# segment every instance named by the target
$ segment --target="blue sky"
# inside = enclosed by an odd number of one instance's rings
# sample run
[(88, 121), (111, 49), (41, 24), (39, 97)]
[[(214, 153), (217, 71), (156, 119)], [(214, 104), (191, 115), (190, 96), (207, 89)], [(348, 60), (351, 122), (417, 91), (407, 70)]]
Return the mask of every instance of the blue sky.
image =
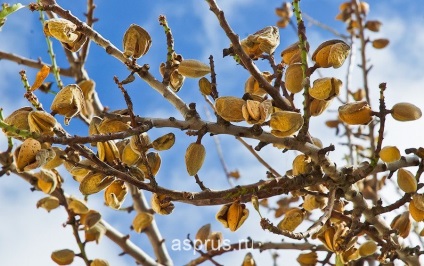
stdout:
[[(153, 42), (149, 53), (138, 60), (139, 64), (149, 63), (153, 75), (159, 78), (158, 65), (166, 59), (166, 43), (162, 28), (157, 21), (159, 14), (165, 14), (174, 36), (176, 51), (188, 59), (196, 59), (207, 63), (209, 55), (214, 55), (220, 95), (242, 96), (245, 81), (249, 75), (229, 57), (222, 58), (222, 52), (229, 44), (215, 17), (208, 9), (207, 2), (192, 0), (159, 1), (98, 1), (94, 16), (100, 19), (93, 27), (122, 50), (122, 36), (132, 22), (144, 27), (151, 35)], [(386, 94), (388, 106), (406, 100), (424, 109), (421, 96), (424, 82), (424, 63), (421, 59), (424, 46), (424, 33), (420, 26), (424, 23), (423, 3), (419, 1), (388, 0), (384, 1), (370, 1), (371, 9), (368, 19), (380, 19), (383, 23), (381, 32), (370, 34), (371, 38), (388, 38), (392, 41), (386, 50), (369, 50), (373, 66), (370, 82), (374, 97), (378, 95), (378, 83), (388, 82), (388, 89)], [(64, 248), (76, 248), (71, 229), (61, 227), (66, 220), (66, 214), (62, 208), (48, 213), (35, 207), (36, 201), (44, 196), (39, 192), (30, 192), (30, 186), (18, 177), (13, 175), (0, 177), (0, 265), (54, 265), (49, 256), (52, 250)], [(210, 222), (214, 231), (222, 231), (225, 238), (235, 241), (249, 236), (256, 240), (269, 241), (281, 241), (280, 237), (262, 231), (259, 226), (259, 217), (249, 204), (250, 216), (246, 223), (236, 233), (232, 233), (217, 222), (214, 217), (220, 206), (213, 206), (202, 208), (177, 203), (174, 212), (168, 216), (156, 216), (156, 220), (176, 265), (181, 265), (196, 257), (190, 252), (171, 251), (171, 239), (184, 240), (188, 233), (193, 237), (199, 227)], [(50, 62), (37, 13), (21, 10), (8, 19), (0, 34), (0, 50), (17, 54), (33, 59), (41, 58), (44, 62)], [(122, 79), (128, 75), (126, 67), (112, 57), (107, 56), (104, 49), (92, 44), (86, 67), (90, 77), (95, 80), (102, 103), (113, 110), (125, 108), (124, 98), (112, 80), (115, 75)], [(277, 20), (273, 8), (280, 6), (281, 1), (218, 1), (224, 11), (231, 26), (242, 38), (266, 26), (274, 25)], [(157, 178), (159, 184), (176, 189), (191, 191), (199, 191), (195, 181), (185, 173), (184, 152), (188, 144), (195, 140), (178, 131), (161, 129), (149, 132), (152, 139), (170, 131), (177, 135), (176, 145), (169, 151), (161, 152), (163, 164)], [(36, 72), (30, 68), (0, 60), (0, 104), (6, 116), (20, 106), (28, 105), (23, 98), (24, 90), (19, 79), (19, 70), (25, 69), (31, 80)], [(219, 138), (224, 149), (224, 156), (230, 169), (240, 171), (242, 178), (237, 184), (251, 183), (265, 177), (265, 169), (233, 137), (223, 136)], [(125, 86), (133, 100), (136, 113), (142, 116), (159, 117), (178, 116), (172, 106), (166, 102), (141, 79)], [(424, 128), (422, 121), (400, 125), (390, 118), (387, 127), (386, 145), (399, 144), (400, 150), (422, 144), (421, 132)], [(205, 164), (199, 173), (206, 186), (216, 190), (225, 188), (229, 186), (219, 163), (213, 139), (204, 137), (203, 142), (208, 148)], [(301, 4), (303, 11), (314, 18), (343, 32), (345, 25), (334, 20), (340, 1), (311, 1), (303, 0)], [(121, 250), (105, 237), (99, 245), (87, 244), (90, 258), (100, 257), (109, 260), (112, 265), (133, 265), (132, 259), (127, 256), (118, 257)], [(103, 194), (90, 197), (89, 205), (105, 213), (104, 218), (124, 234), (130, 233), (129, 226), (135, 213), (127, 214), (110, 210), (103, 206)], [(325, 145), (339, 143), (334, 137), (334, 131), (323, 126), (324, 120), (334, 118), (338, 103), (333, 103), (330, 111), (319, 118), (312, 120), (311, 131), (312, 135), (321, 139)], [(282, 174), (289, 169), (295, 152), (290, 152), (284, 155), (266, 146), (260, 154)], [(186, 102), (197, 102), (202, 118), (206, 119), (203, 109), (206, 104), (198, 91), (196, 79), (186, 79), (184, 87), (178, 94)], [(312, 50), (322, 42), (336, 37), (316, 26), (306, 22), (308, 36)], [(276, 52), (277, 59), (282, 49), (297, 40), (294, 31), (289, 27), (280, 31), (281, 43)], [(217, 257), (218, 262), (225, 265), (240, 265), (245, 252), (241, 251)], [(82, 20), (85, 7), (85, 1), (58, 1)], [(86, 129), (81, 121), (74, 119), (66, 129), (73, 134), (86, 134)], [(152, 253), (145, 235), (131, 234), (131, 239), (148, 253)], [(255, 259), (262, 265), (270, 265), (271, 257), (269, 252), (253, 252)], [(67, 175), (65, 185), (67, 193), (80, 196), (75, 182)], [(279, 251), (279, 263), (294, 260), (299, 252)], [(323, 70), (321, 74), (344, 79), (346, 71), (344, 67), (337, 70)], [(65, 58), (57, 41), (53, 40), (59, 66), (67, 67)], [(352, 88), (358, 88), (362, 84), (359, 69), (355, 69), (352, 78)], [(47, 109), (50, 105), (53, 95), (37, 93)], [(339, 162), (344, 150), (337, 150), (330, 158)], [(0, 149), (6, 149), (6, 139), (0, 135)], [(262, 62), (257, 62), (262, 71), (270, 69)], [(65, 85), (74, 81), (64, 78)], [(83, 265), (77, 259), (74, 265)], [(54, 82), (53, 75), (47, 79)], [(124, 205), (131, 204), (128, 198)], [(306, 225), (298, 230), (307, 229)]]

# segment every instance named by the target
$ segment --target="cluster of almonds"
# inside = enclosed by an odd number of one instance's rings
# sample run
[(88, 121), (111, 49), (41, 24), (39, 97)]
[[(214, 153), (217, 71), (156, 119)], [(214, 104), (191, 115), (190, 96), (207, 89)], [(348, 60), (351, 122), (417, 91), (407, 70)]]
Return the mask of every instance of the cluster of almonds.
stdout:
[[(338, 112), (340, 120), (345, 123), (349, 125), (365, 125), (371, 122), (373, 118), (373, 112), (369, 104), (365, 101), (357, 101), (353, 102), (347, 103), (339, 107)], [(394, 105), (390, 111), (391, 116), (396, 120), (402, 122), (413, 121), (419, 119), (422, 115), (420, 108), (410, 103), (406, 103), (402, 102)]]
[(349, 229), (345, 223), (345, 222), (338, 221), (333, 223), (328, 223), (322, 227), (322, 229), (316, 234), (311, 237), (314, 239), (316, 238), (321, 241), (328, 250), (336, 254), (336, 261), (340, 261), (344, 266), (351, 261), (354, 261), (362, 257), (370, 256), (376, 252), (378, 247), (375, 242), (370, 240), (363, 243), (357, 247), (357, 236), (347, 240), (346, 236), (348, 235)]
[(278, 17), (279, 17), (279, 21), (276, 23), (277, 27), (281, 28), (285, 28), (290, 22), (291, 17), (293, 16), (293, 12), (291, 3), (289, 2), (283, 2), (281, 7), (275, 9), (275, 12)]
[[(356, 5), (349, 1), (347, 2), (343, 2), (339, 7), (340, 13), (336, 17), (336, 19), (345, 22), (347, 30), (354, 36), (356, 35), (355, 30), (359, 30), (360, 26), (355, 13)], [(364, 21), (364, 19), (368, 13), (370, 8), (368, 3), (363, 1), (358, 3), (358, 10), (364, 22), (363, 28), (372, 32), (379, 32), (380, 28), (382, 24), (379, 20), (370, 20)], [(384, 38), (378, 38), (380, 39), (375, 39), (370, 42), (374, 48), (379, 49), (385, 48), (389, 44), (389, 40)]]
[[(79, 222), (83, 227), (85, 235), (85, 241), (88, 242), (95, 241), (97, 244), (106, 233), (106, 228), (101, 222), (101, 214), (94, 210), (89, 209), (84, 201), (82, 201), (73, 197), (68, 197), (67, 202), (68, 208), (71, 212), (80, 217)], [(67, 249), (63, 249), (52, 252), (51, 257), (53, 261), (60, 265), (68, 265), (72, 263), (76, 255), (73, 250)], [(59, 206), (58, 198), (51, 196), (38, 200), (37, 207), (43, 207), (49, 211)], [(109, 265), (107, 261), (100, 259), (96, 259), (91, 262), (90, 266), (107, 266)]]
[[(245, 86), (246, 100), (231, 96), (218, 97), (215, 101), (215, 109), (217, 114), (225, 120), (231, 122), (238, 122), (245, 121), (250, 124), (262, 124), (269, 119), (269, 124), (272, 134), (278, 137), (286, 137), (292, 135), (302, 127), (303, 123), (303, 118), (301, 114), (296, 112), (281, 110), (272, 106), (272, 101), (266, 99), (266, 91), (260, 87), (258, 82), (251, 75), (246, 82)], [(286, 88), (290, 93), (298, 93), (302, 91), (304, 86), (303, 79), (304, 81), (301, 59), (301, 51), (298, 43), (291, 45), (281, 53), (282, 63), (288, 65), (286, 70), (284, 79)], [(314, 81), (309, 93), (312, 98), (310, 109), (311, 115), (316, 116), (322, 113), (329, 105), (332, 99), (339, 94), (342, 83), (339, 79), (333, 78), (321, 78)], [(313, 59), (316, 63), (316, 66), (326, 68), (331, 67), (338, 68), (343, 64), (350, 50), (350, 46), (340, 40), (332, 40), (323, 43), (316, 50), (313, 55)], [(272, 38), (268, 36), (272, 27), (268, 27), (250, 36), (254, 36), (258, 40), (262, 40), (258, 37), (262, 34), (264, 39), (268, 39), (269, 43)], [(199, 86), (202, 93), (207, 92), (210, 86), (206, 81), (201, 81)], [(263, 77), (270, 83), (273, 79), (273, 75), (268, 72), (262, 72)], [(251, 51), (244, 47), (242, 48), (249, 54)], [(259, 51), (258, 54), (267, 53), (270, 51)]]
[[(207, 65), (197, 60), (191, 59), (184, 59), (179, 55), (174, 55), (175, 59), (172, 60), (172, 64), (170, 76), (170, 84), (171, 89), (175, 92), (179, 91), (183, 85), (186, 77), (191, 78), (201, 78), (207, 74), (211, 72), (210, 66)], [(161, 62), (160, 67), (160, 73), (163, 77), (165, 74), (166, 64)], [(208, 80), (204, 77), (203, 80)], [(206, 94), (210, 94), (210, 92)]]
[[(412, 228), (411, 216), (414, 221), (419, 222), (424, 221), (424, 194), (420, 193), (414, 193), (410, 202), (408, 211), (406, 211), (398, 215), (392, 220), (391, 225), (392, 229), (397, 230), (399, 235), (404, 238), (408, 237), (409, 234)], [(419, 235), (424, 237), (424, 228)]]
[[(312, 98), (309, 108), (310, 114), (313, 116), (318, 116), (329, 106), (333, 98), (338, 96), (342, 85), (342, 81), (336, 78), (323, 77), (315, 80), (311, 88), (309, 88), (309, 94)], [(301, 92), (305, 86), (304, 81), (304, 74), (301, 59), (301, 52), (298, 41), (285, 49), (281, 53), (282, 63), (288, 65), (284, 78), (286, 90), (294, 94)], [(341, 67), (349, 53), (351, 47), (341, 40), (330, 40), (322, 43), (314, 52), (312, 56), (313, 61), (315, 61), (315, 67), (326, 68), (332, 67), (337, 68)]]

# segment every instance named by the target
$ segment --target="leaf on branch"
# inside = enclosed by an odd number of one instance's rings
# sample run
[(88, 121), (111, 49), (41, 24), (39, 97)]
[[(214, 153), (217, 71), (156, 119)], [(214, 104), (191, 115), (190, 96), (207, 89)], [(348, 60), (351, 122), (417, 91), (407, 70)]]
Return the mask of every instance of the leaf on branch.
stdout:
[(1, 28), (4, 24), (6, 20), (6, 17), (11, 14), (24, 7), (26, 7), (20, 3), (15, 4), (11, 5), (5, 3), (3, 4), (2, 5), (2, 9), (0, 12), (0, 30), (1, 32)]

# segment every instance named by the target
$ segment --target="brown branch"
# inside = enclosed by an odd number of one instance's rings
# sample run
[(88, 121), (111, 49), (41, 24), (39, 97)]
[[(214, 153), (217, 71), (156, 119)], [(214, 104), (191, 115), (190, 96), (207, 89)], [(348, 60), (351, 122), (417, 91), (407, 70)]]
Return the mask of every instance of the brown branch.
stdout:
[(361, 193), (352, 186), (346, 191), (345, 196), (347, 200), (352, 202), (354, 206), (354, 209), (362, 210), (362, 214), (364, 215), (366, 221), (371, 224), (377, 229), (381, 236), (387, 236), (394, 243), (396, 243), (396, 252), (400, 259), (409, 265), (419, 265), (418, 256), (412, 256), (405, 250), (401, 248), (404, 241), (395, 234), (391, 234), (391, 229), (390, 227), (381, 215), (375, 215), (370, 205), (365, 199)]
[(136, 245), (128, 239), (128, 237), (124, 235), (108, 224), (104, 219), (99, 222), (106, 228), (106, 236), (116, 244), (120, 246), (124, 252), (124, 253), (129, 255), (135, 259), (139, 263), (144, 266), (166, 266), (158, 262), (153, 259)]
[[(50, 72), (54, 72), (52, 66), (40, 60), (34, 60), (19, 56), (12, 53), (8, 53), (1, 51), (0, 52), (0, 59), (3, 59), (11, 61), (16, 63), (20, 65), (24, 65), (33, 68), (40, 69), (44, 65), (48, 66), (50, 68)], [(72, 73), (71, 69), (65, 69), (59, 68), (59, 73), (64, 76), (73, 77), (73, 73)]]
[[(147, 236), (150, 242), (157, 259), (159, 263), (168, 266), (172, 266), (172, 261), (168, 253), (165, 243), (165, 241), (161, 235), (155, 220), (153, 220), (149, 226), (143, 231)], [(129, 185), (130, 190), (134, 205), (134, 209), (138, 212), (149, 212), (150, 208), (144, 195), (144, 193), (132, 185)]]
[[(87, 0), (87, 12), (85, 13), (86, 19), (86, 23), (89, 27), (93, 27), (94, 22), (98, 21), (96, 20), (98, 19), (94, 18), (94, 10), (96, 7), (93, 0)], [(79, 53), (79, 57), (81, 61), (81, 62), (85, 63), (87, 59), (89, 49), (90, 45), (90, 40), (87, 40), (83, 45)]]
[(163, 83), (165, 86), (169, 86), (171, 72), (172, 72), (174, 66), (174, 62), (173, 61), (175, 57), (174, 42), (174, 40), (171, 29), (168, 25), (166, 18), (163, 14), (159, 16), (159, 21), (160, 25), (164, 28), (165, 33), (167, 42), (167, 59), (165, 65), (165, 69), (163, 77)]
[(307, 229), (307, 231), (306, 231), (301, 234), (305, 237), (303, 238), (309, 237), (317, 233), (324, 226), (327, 221), (331, 216), (334, 205), (335, 199), (336, 189), (334, 188), (330, 190), (328, 198), (328, 202), (327, 205), (324, 210), (324, 214), (315, 222), (314, 222), (312, 226)]
[(308, 22), (325, 30), (330, 32), (334, 35), (344, 40), (345, 41), (349, 40), (350, 37), (343, 34), (342, 34), (333, 28), (321, 22), (314, 19), (314, 18), (303, 12), (303, 16)]
[(206, 253), (204, 255), (189, 262), (184, 266), (192, 266), (199, 265), (209, 259), (207, 258), (218, 256), (230, 252), (238, 250), (246, 250), (255, 249), (261, 251), (269, 250), (273, 249), (286, 250), (307, 250), (324, 251), (328, 250), (322, 245), (316, 245), (309, 243), (277, 243), (271, 242), (249, 241), (241, 242), (232, 244), (227, 246), (223, 246), (218, 249), (212, 250)]
[(283, 99), (278, 90), (275, 89), (263, 76), (252, 60), (243, 50), (240, 43), (238, 34), (237, 36), (228, 23), (224, 15), (224, 12), (218, 7), (217, 3), (213, 0), (206, 0), (210, 7), (210, 9), (216, 16), (222, 28), (231, 42), (234, 52), (239, 56), (241, 61), (246, 68), (250, 73), (259, 83), (262, 88), (272, 97), (274, 101), (276, 106), (283, 110), (293, 110), (293, 108), (286, 103)]
[[(139, 262), (147, 266), (163, 266), (159, 264), (143, 251), (132, 242), (124, 235), (118, 231), (104, 220), (103, 219), (99, 222), (106, 228), (106, 236), (123, 249), (125, 253), (129, 255)], [(35, 190), (39, 190), (37, 186), (37, 177), (27, 172), (17, 173), (16, 168), (13, 164), (8, 168), (12, 173), (20, 177), (33, 186)], [(66, 204), (66, 195), (59, 192), (57, 188), (51, 195), (57, 197), (61, 205)], [(8, 157), (6, 153), (0, 153), (0, 164), (4, 165), (8, 163)]]
[[(217, 150), (218, 157), (229, 184), (232, 188), (234, 186), (230, 178), (230, 172), (228, 169), (228, 167), (224, 159), (224, 155), (222, 149), (219, 138), (219, 136), (215, 135), (212, 136), (215, 143), (215, 146)], [(206, 115), (209, 120), (212, 120), (212, 117), (209, 111), (205, 105), (205, 111)], [(212, 109), (215, 111), (215, 107), (214, 106), (207, 96), (205, 95), (204, 97), (207, 102), (210, 103)]]
[(125, 131), (117, 132), (116, 133), (98, 134), (87, 136), (66, 136), (68, 135), (60, 136), (52, 136), (44, 135), (38, 136), (34, 135), (33, 137), (41, 142), (47, 142), (55, 144), (69, 145), (76, 144), (82, 144), (98, 142), (104, 142), (109, 140), (113, 140), (122, 139), (145, 132), (151, 129), (151, 125), (144, 124), (135, 128), (131, 128)]
[(105, 49), (106, 53), (109, 54), (128, 66), (131, 66), (131, 69), (135, 70), (140, 77), (159, 93), (178, 110), (185, 119), (190, 119), (190, 111), (187, 105), (169, 88), (153, 77), (148, 71), (149, 66), (145, 65), (142, 67), (132, 62), (124, 56), (122, 52), (108, 40), (104, 38), (101, 34), (94, 30), (85, 23), (84, 23), (68, 11), (56, 4), (47, 5), (30, 4), (30, 10), (49, 10), (72, 22), (77, 26), (78, 30), (89, 38), (95, 43)]
[(254, 149), (251, 145), (247, 144), (242, 138), (238, 137), (235, 138), (240, 142), (248, 149), (250, 153), (252, 153), (257, 160), (264, 166), (276, 177), (281, 177), (282, 175), (280, 174), (267, 163)]

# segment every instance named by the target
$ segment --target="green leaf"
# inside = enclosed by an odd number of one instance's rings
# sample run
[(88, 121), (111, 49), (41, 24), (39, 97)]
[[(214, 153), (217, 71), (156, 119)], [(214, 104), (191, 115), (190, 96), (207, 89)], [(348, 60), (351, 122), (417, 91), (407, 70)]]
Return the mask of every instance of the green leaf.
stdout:
[(0, 12), (0, 31), (1, 29), (1, 28), (4, 24), (6, 20), (6, 17), (11, 14), (24, 7), (26, 7), (20, 3), (9, 5), (5, 3), (6, 4), (2, 4), (2, 9)]

